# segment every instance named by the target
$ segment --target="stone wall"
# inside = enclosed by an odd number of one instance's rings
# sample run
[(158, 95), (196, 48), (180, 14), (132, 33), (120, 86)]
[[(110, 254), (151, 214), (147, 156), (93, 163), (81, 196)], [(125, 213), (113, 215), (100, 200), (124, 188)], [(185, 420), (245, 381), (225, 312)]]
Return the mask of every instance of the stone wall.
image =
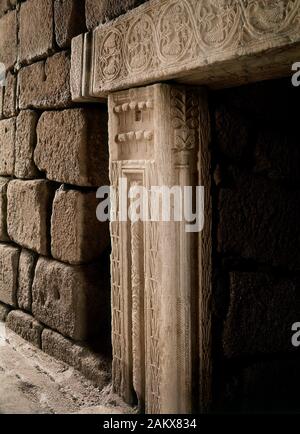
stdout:
[(78, 369), (101, 387), (110, 380), (110, 313), (109, 232), (107, 224), (98, 222), (96, 218), (96, 188), (108, 182), (107, 108), (103, 105), (74, 105), (71, 100), (69, 79), (70, 67), (70, 46), (72, 37), (86, 31), (84, 0), (36, 0), (18, 1), (0, 0), (0, 60), (8, 69), (6, 83), (0, 94), (0, 320), (6, 320), (8, 327), (51, 355), (63, 360)]
[(290, 80), (278, 80), (216, 92), (210, 96), (213, 125), (213, 145), (212, 149), (214, 178), (214, 283), (214, 375), (215, 409), (223, 411), (299, 411), (298, 389), (300, 384), (297, 369), (299, 362), (299, 352), (291, 345), (292, 324), (300, 319), (300, 264), (299, 241), (300, 237), (299, 178), (300, 155), (298, 125), (296, 108), (299, 91), (291, 86)]

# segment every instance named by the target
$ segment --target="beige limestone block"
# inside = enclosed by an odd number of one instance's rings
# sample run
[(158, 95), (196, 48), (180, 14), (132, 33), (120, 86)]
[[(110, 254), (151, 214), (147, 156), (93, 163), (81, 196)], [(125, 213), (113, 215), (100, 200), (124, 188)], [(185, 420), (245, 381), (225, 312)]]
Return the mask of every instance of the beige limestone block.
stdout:
[(17, 295), (18, 307), (26, 311), (31, 311), (32, 297), (31, 293), (34, 274), (34, 270), (36, 262), (36, 255), (33, 253), (25, 249), (22, 249), (19, 260), (18, 273), (18, 282)]
[(66, 336), (76, 340), (85, 340), (90, 336), (97, 333), (101, 325), (102, 309), (105, 292), (103, 286), (98, 264), (86, 266), (74, 266), (68, 265), (52, 260), (40, 257), (37, 263), (33, 285), (32, 294), (32, 310), (34, 315), (38, 320)]
[(15, 118), (9, 118), (11, 119), (0, 120), (0, 156), (1, 154), (0, 163), (0, 175), (8, 176), (12, 176), (14, 173), (14, 162), (15, 140)]
[(34, 155), (34, 159), (37, 166), (41, 171), (45, 172), (48, 179), (60, 182), (82, 186), (99, 186), (108, 183), (108, 161), (107, 130), (107, 115), (103, 110), (97, 109), (73, 109), (56, 112), (44, 112), (39, 120), (37, 128), (37, 144)]
[(77, 264), (90, 262), (100, 256), (102, 252), (109, 244), (109, 231), (108, 224), (102, 223), (97, 220), (96, 211), (98, 201), (96, 198), (96, 192), (83, 192), (75, 190), (64, 190), (60, 189), (56, 193), (54, 201), (51, 222), (51, 250), (52, 256), (56, 259), (73, 264)]
[(28, 0), (21, 4), (19, 15), (19, 62), (27, 64), (43, 57), (45, 57), (51, 53), (53, 46), (53, 0)]
[(54, 0), (54, 10), (55, 32), (56, 41), (59, 47), (66, 48), (71, 45), (71, 39), (81, 33), (85, 32), (85, 17), (84, 0)]
[(73, 341), (52, 330), (44, 329), (42, 335), (42, 350), (48, 354), (70, 365), (79, 371), (101, 389), (109, 382), (111, 376), (110, 373), (110, 364), (108, 359), (101, 354), (95, 353), (82, 344)]
[(15, 180), (9, 183), (7, 194), (8, 203), (7, 208), (7, 219), (8, 233), (11, 239), (20, 245), (43, 255), (47, 255), (49, 250), (48, 223), (48, 218), (51, 208), (53, 194), (51, 184), (44, 180), (25, 181)]
[(39, 172), (34, 162), (33, 156), (36, 143), (36, 129), (38, 118), (37, 113), (31, 110), (25, 110), (21, 111), (17, 118), (16, 125), (16, 132), (15, 155), (15, 175), (19, 178), (27, 179), (34, 178), (38, 176)]
[(16, 306), (17, 277), (18, 271), (18, 265), (20, 250), (13, 246), (2, 244), (0, 244), (0, 301), (11, 306)]
[(12, 75), (9, 71), (6, 76), (6, 80), (4, 89), (3, 108), (3, 116), (7, 118), (11, 117), (16, 115), (16, 81), (17, 83), (16, 75)]
[(7, 316), (6, 322), (6, 326), (19, 335), (24, 339), (30, 342), (34, 345), (40, 348), (41, 346), (41, 334), (44, 327), (30, 315), (26, 313), (19, 310), (12, 310)]
[(4, 64), (7, 70), (11, 68), (15, 64), (17, 55), (17, 32), (16, 11), (11, 11), (4, 15), (0, 20), (0, 62)]
[(67, 52), (59, 52), (43, 61), (38, 62), (23, 68), (19, 71), (18, 79), (19, 103), (19, 109), (33, 108), (44, 109), (63, 108), (71, 104), (70, 83), (70, 59)]

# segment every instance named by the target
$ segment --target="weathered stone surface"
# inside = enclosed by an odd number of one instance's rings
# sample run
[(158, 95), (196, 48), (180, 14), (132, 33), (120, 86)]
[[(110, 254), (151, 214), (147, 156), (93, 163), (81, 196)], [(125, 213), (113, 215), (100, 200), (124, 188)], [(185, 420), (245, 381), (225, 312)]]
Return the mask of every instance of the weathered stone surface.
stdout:
[(49, 246), (50, 242), (48, 234), (48, 216), (50, 212), (53, 196), (53, 190), (51, 184), (44, 180), (24, 181), (14, 180), (9, 183), (7, 194), (8, 201), (7, 210), (7, 219), (8, 233), (11, 239), (20, 245), (43, 255), (47, 255), (49, 251)]
[(32, 297), (31, 293), (35, 267), (37, 258), (36, 259), (36, 255), (29, 251), (28, 250), (22, 249), (19, 260), (18, 273), (18, 282), (17, 295), (18, 307), (26, 311), (31, 311)]
[(8, 241), (9, 239), (7, 232), (7, 187), (9, 180), (10, 179), (6, 178), (0, 177), (0, 241)]
[(0, 87), (0, 119), (3, 119), (3, 111), (4, 95), (4, 87), (2, 87), (4, 86)]
[(20, 252), (18, 248), (8, 245), (0, 244), (0, 271), (1, 269), (0, 278), (0, 301), (4, 303), (12, 306), (16, 306), (17, 293), (17, 284), (18, 264)]
[(82, 192), (75, 190), (64, 190), (60, 189), (56, 193), (53, 204), (51, 222), (51, 250), (52, 256), (56, 259), (73, 264), (77, 264), (90, 262), (100, 256), (103, 250), (109, 246), (109, 231), (108, 224), (102, 223), (97, 220), (96, 213), (98, 202), (96, 198), (96, 192)]
[(107, 286), (103, 287), (103, 277), (101, 274), (99, 264), (95, 264), (87, 266), (74, 266), (66, 265), (56, 261), (44, 258), (39, 258), (36, 268), (32, 292), (33, 301), (32, 308), (33, 313), (36, 318), (45, 324), (66, 336), (78, 340), (85, 340), (89, 336), (98, 332), (103, 318), (102, 307), (107, 308), (106, 299)]
[(19, 310), (12, 310), (8, 315), (6, 321), (6, 326), (19, 335), (24, 339), (30, 342), (36, 346), (40, 348), (41, 346), (41, 334), (44, 327), (30, 315), (26, 313)]
[(10, 312), (11, 308), (11, 307), (5, 304), (0, 303), (0, 321), (5, 322), (8, 314)]
[(11, 118), (0, 121), (0, 156), (1, 154), (0, 163), (0, 174), (5, 176), (14, 174), (14, 164), (15, 142), (15, 118)]
[(4, 117), (8, 118), (16, 115), (16, 82), (17, 84), (16, 76), (8, 72), (6, 76), (5, 88), (4, 89), (3, 107), (2, 112)]
[(225, 323), (223, 339), (224, 352), (227, 357), (238, 357), (263, 353), (272, 353), (288, 351), (296, 351), (291, 343), (291, 327), (293, 323), (299, 321), (300, 297), (300, 278), (279, 278), (272, 274), (260, 273), (235, 272), (230, 274), (230, 304), (228, 314)]
[(11, 11), (4, 15), (0, 20), (0, 55), (1, 59), (0, 60), (6, 67), (6, 69), (10, 69), (15, 64), (17, 56), (17, 32), (16, 11)]
[(10, 2), (9, 0), (1, 0), (0, 5), (0, 17), (2, 17), (10, 8), (11, 7)]
[(112, 19), (124, 13), (145, 2), (147, 0), (101, 0), (103, 1), (95, 0), (86, 0), (86, 16), (87, 28), (90, 30), (94, 28), (100, 24)]
[(44, 112), (39, 120), (37, 128), (37, 144), (34, 155), (34, 159), (37, 166), (41, 171), (45, 171), (48, 179), (70, 184), (82, 186), (94, 186), (107, 185), (108, 181), (108, 167), (107, 122), (107, 115), (103, 110), (97, 109), (72, 109), (56, 112)]
[(53, 45), (53, 0), (28, 0), (21, 4), (19, 15), (19, 63), (29, 63), (47, 56), (52, 51)]
[(29, 179), (38, 177), (39, 172), (34, 162), (33, 154), (36, 143), (36, 129), (38, 118), (38, 114), (31, 110), (22, 110), (17, 118), (16, 125), (16, 132), (15, 155), (15, 175), (19, 178)]
[(65, 48), (71, 46), (71, 39), (79, 34), (84, 33), (85, 29), (85, 11), (84, 0), (55, 0), (54, 5), (54, 10), (55, 32), (56, 41), (59, 47)]
[(42, 109), (53, 108), (63, 108), (71, 104), (70, 83), (70, 59), (68, 53), (64, 52), (60, 52), (50, 57), (45, 61), (38, 62), (32, 65), (22, 68), (19, 72), (18, 76), (19, 98), (19, 109), (34, 108)]
[(110, 381), (110, 365), (109, 360), (104, 357), (100, 354), (96, 354), (83, 345), (78, 343), (76, 343), (54, 331), (45, 328), (42, 334), (42, 350), (48, 354), (72, 366), (79, 371), (100, 388), (102, 388)]
[(218, 236), (219, 252), (236, 255), (246, 259), (254, 259), (259, 262), (275, 266), (285, 267), (289, 269), (300, 269), (300, 255), (294, 255), (298, 250), (298, 241), (300, 237), (300, 228), (298, 223), (300, 218), (299, 199), (299, 191), (290, 191), (271, 180), (234, 170), (231, 175), (234, 179), (234, 187), (222, 189), (220, 195), (219, 202), (220, 222), (218, 228)]

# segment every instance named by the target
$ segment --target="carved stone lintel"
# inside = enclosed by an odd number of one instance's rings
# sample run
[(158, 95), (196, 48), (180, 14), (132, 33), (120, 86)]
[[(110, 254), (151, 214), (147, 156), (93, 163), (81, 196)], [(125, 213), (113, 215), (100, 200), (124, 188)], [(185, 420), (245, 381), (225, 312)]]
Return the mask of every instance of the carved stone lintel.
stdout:
[[(194, 403), (192, 382), (193, 374), (199, 370), (197, 353), (201, 355), (200, 365), (204, 390), (203, 402), (210, 399), (210, 364), (210, 275), (210, 200), (208, 144), (209, 140), (209, 119), (205, 90), (160, 84), (116, 93), (109, 96), (109, 120), (110, 171), (111, 183), (119, 192), (119, 178), (126, 178), (129, 186), (145, 186), (149, 193), (152, 186), (191, 186), (197, 183), (195, 175), (199, 170), (200, 180), (206, 189), (205, 230), (200, 235), (186, 232), (186, 221), (132, 221), (111, 223), (112, 250), (111, 267), (112, 274), (113, 380), (115, 390), (129, 403), (135, 402), (135, 397), (147, 413), (191, 413)], [(202, 268), (199, 281), (197, 274), (197, 257)], [(142, 131), (152, 131), (151, 138), (146, 136)], [(118, 207), (115, 215), (121, 214)], [(200, 342), (195, 338), (200, 335)], [(199, 302), (199, 309), (195, 307)]]
[(114, 21), (98, 27), (91, 34), (81, 35), (74, 39), (72, 46), (72, 70), (71, 74), (72, 92), (74, 101), (107, 96), (108, 92), (165, 80), (176, 79), (179, 83), (209, 85), (213, 87), (221, 87), (289, 75), (291, 68), (291, 64), (299, 60), (300, 52), (300, 0), (168, 0), (151, 0), (140, 7), (120, 17)]

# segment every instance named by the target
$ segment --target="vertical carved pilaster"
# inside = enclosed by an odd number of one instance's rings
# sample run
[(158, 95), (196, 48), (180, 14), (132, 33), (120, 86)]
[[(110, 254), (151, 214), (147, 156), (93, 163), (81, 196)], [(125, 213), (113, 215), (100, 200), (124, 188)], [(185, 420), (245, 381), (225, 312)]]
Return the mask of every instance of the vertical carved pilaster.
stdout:
[[(112, 253), (113, 367), (114, 388), (129, 402), (133, 402), (136, 394), (141, 408), (145, 407), (147, 413), (188, 413), (192, 411), (192, 377), (198, 368), (196, 355), (199, 351), (195, 337), (199, 334), (197, 330), (198, 312), (194, 307), (199, 297), (197, 280), (198, 234), (186, 232), (186, 221), (147, 221), (111, 223), (113, 249)], [(111, 168), (111, 182), (118, 188), (119, 177), (125, 177), (130, 185), (145, 186), (149, 194), (153, 186), (182, 187), (196, 185), (197, 157), (200, 136), (200, 167), (207, 153), (207, 133), (200, 131), (208, 128), (209, 118), (201, 119), (201, 105), (205, 106), (206, 100), (195, 89), (166, 85), (156, 85), (112, 94), (109, 98), (109, 110), (110, 114), (109, 133)], [(205, 300), (200, 302), (202, 323), (209, 317), (207, 295), (210, 291), (208, 283), (208, 272), (204, 272), (200, 284), (200, 299), (204, 290)], [(209, 234), (207, 230), (199, 239), (199, 258), (208, 270), (209, 266), (204, 257), (209, 251), (202, 248)], [(203, 337), (201, 333), (200, 345), (210, 345), (210, 340)], [(199, 353), (205, 356), (210, 350), (201, 348)], [(205, 177), (207, 173), (198, 172)]]

